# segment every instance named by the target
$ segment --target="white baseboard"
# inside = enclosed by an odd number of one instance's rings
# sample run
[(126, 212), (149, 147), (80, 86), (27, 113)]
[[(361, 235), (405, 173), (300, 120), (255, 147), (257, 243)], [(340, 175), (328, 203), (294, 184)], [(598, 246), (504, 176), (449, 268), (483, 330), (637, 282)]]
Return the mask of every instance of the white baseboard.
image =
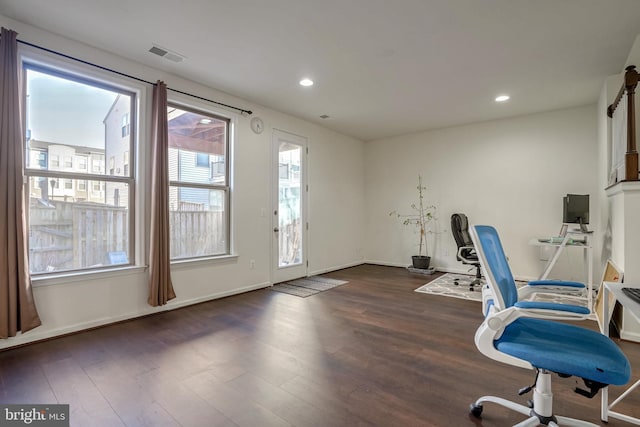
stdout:
[(44, 340), (107, 325), (148, 315), (158, 313), (169, 311), (188, 306), (233, 295), (251, 291), (268, 287), (271, 285), (268, 281), (262, 283), (253, 285), (228, 291), (220, 292), (192, 299), (173, 302), (170, 301), (167, 305), (160, 307), (147, 307), (139, 311), (129, 313), (116, 316), (111, 316), (54, 329), (47, 330), (40, 332), (35, 329), (23, 335), (20, 331), (15, 337), (11, 337), (0, 341), (0, 350)]
[(187, 300), (179, 301), (175, 303), (170, 302), (165, 306), (163, 311), (168, 311), (192, 305), (226, 297), (265, 288), (271, 286), (271, 282), (264, 282), (252, 285), (227, 291), (212, 294)]
[(632, 332), (626, 331), (624, 329), (620, 331), (620, 338), (624, 340), (635, 342), (640, 342), (640, 333), (636, 332)]
[[(429, 266), (435, 269), (435, 271), (448, 273), (467, 274), (475, 274), (475, 271), (469, 271), (466, 269), (451, 268), (445, 267), (433, 266)], [(411, 263), (397, 263), (382, 261), (368, 260), (364, 263), (370, 264), (384, 266), (405, 268), (409, 267)]]
[(436, 267), (437, 271), (438, 271), (446, 273), (463, 274), (467, 274), (472, 275), (470, 274), (475, 274), (475, 272), (467, 269), (463, 269), (446, 267)]
[(367, 261), (363, 261), (363, 263), (375, 265), (385, 266), (394, 267), (399, 267), (404, 268), (408, 267), (411, 263), (393, 263), (384, 261), (370, 260), (365, 260)]
[(323, 274), (327, 273), (357, 266), (361, 265), (366, 263), (367, 262), (360, 260), (362, 261), (358, 261), (346, 264), (325, 269), (320, 269), (307, 272), (309, 276), (311, 276)]

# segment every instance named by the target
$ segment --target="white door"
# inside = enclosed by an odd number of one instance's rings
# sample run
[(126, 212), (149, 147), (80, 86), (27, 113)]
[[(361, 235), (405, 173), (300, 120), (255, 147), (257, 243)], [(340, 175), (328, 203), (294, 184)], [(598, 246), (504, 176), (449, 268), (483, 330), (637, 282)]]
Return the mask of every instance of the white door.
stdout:
[(273, 266), (272, 283), (277, 283), (307, 276), (306, 238), (308, 225), (307, 220), (307, 198), (308, 188), (306, 182), (307, 139), (302, 137), (274, 129), (272, 141), (273, 151), (273, 206), (272, 210), (273, 218), (272, 224), (273, 228), (272, 262)]

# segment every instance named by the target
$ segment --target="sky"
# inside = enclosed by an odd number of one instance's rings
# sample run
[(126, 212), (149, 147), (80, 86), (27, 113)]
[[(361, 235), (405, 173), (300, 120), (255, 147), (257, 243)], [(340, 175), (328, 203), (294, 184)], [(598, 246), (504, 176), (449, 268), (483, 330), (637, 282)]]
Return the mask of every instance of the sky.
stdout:
[(27, 129), (31, 129), (31, 138), (38, 140), (68, 145), (84, 146), (104, 149), (105, 143), (105, 134), (103, 120), (111, 107), (118, 93), (42, 73), (30, 69), (27, 74)]

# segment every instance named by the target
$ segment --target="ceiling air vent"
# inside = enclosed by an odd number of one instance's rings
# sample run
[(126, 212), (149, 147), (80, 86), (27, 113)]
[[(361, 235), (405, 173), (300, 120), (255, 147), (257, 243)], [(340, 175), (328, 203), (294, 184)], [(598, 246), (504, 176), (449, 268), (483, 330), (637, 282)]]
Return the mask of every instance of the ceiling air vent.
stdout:
[(162, 57), (170, 61), (178, 63), (184, 61), (185, 57), (175, 52), (173, 52), (165, 48), (160, 47), (154, 44), (149, 50), (149, 52)]

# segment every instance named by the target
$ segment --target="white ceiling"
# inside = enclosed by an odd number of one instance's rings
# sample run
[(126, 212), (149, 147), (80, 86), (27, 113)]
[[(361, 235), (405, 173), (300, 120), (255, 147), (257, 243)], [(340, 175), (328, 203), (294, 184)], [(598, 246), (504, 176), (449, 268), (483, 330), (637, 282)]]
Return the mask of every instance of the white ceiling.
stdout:
[[(0, 0), (0, 14), (190, 79), (262, 105), (297, 116), (363, 140), (367, 140), (492, 119), (595, 103), (606, 76), (621, 72), (636, 35), (640, 32), (640, 0), (223, 0)], [(154, 43), (187, 57), (177, 65), (147, 52)], [(302, 77), (311, 77), (317, 84), (307, 89), (297, 84)], [(511, 94), (510, 102), (495, 104), (494, 97), (503, 93)]]

